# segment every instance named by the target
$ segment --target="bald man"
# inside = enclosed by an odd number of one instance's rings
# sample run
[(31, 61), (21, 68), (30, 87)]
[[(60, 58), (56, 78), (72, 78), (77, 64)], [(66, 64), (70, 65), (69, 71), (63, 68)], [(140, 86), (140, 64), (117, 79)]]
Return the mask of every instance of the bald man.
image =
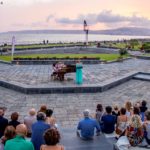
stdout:
[(13, 139), (7, 141), (5, 145), (4, 150), (34, 150), (33, 144), (29, 141), (28, 142), (25, 138), (27, 134), (27, 127), (23, 124), (21, 124), (17, 126), (16, 129), (16, 137)]
[(7, 119), (3, 117), (4, 113), (4, 111), (1, 107), (0, 109), (0, 138), (4, 135), (4, 131), (6, 127), (8, 124), (8, 120)]

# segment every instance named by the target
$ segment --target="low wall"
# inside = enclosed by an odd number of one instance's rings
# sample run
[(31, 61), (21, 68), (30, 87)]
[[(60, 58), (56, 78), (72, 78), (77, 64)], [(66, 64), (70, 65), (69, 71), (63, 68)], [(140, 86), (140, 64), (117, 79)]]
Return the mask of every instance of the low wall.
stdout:
[(134, 57), (141, 59), (150, 60), (150, 56), (141, 56), (139, 55)]
[[(12, 61), (12, 64), (21, 65), (45, 65), (52, 64), (56, 63), (60, 61), (65, 63), (66, 64), (76, 64), (77, 60), (69, 60), (65, 59), (67, 60), (61, 59), (56, 59), (58, 60), (55, 59), (53, 60), (16, 60)], [(101, 61), (98, 59), (84, 59), (79, 61), (82, 62), (84, 64), (99, 64)]]

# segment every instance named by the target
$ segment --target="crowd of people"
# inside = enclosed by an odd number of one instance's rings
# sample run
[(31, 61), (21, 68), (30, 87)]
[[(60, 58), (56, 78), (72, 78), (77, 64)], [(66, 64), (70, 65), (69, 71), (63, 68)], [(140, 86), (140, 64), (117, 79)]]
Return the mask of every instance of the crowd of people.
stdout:
[(94, 137), (94, 130), (96, 127), (96, 131), (97, 135), (100, 135), (100, 132), (107, 134), (112, 134), (113, 132), (115, 136), (116, 134), (116, 139), (118, 139), (123, 136), (126, 136), (131, 146), (136, 146), (140, 145), (145, 139), (146, 143), (144, 146), (146, 146), (150, 145), (150, 112), (147, 107), (147, 102), (143, 100), (142, 102), (138, 102), (134, 105), (129, 101), (126, 102), (124, 106), (119, 108), (116, 104), (113, 108), (110, 106), (106, 106), (104, 110), (102, 104), (98, 104), (96, 110), (95, 116), (93, 117), (90, 116), (90, 111), (88, 110), (83, 111), (84, 119), (79, 122), (77, 129), (77, 135), (83, 139), (87, 139), (86, 140), (95, 138)]
[[(84, 140), (94, 140), (95, 133), (98, 136), (103, 133), (108, 134), (116, 133), (116, 137), (117, 139), (123, 136), (127, 137), (131, 146), (136, 146), (140, 144), (144, 139), (149, 146), (150, 144), (150, 112), (147, 107), (147, 102), (143, 100), (142, 102), (138, 102), (134, 105), (129, 101), (126, 102), (124, 106), (119, 108), (116, 104), (114, 107), (108, 106), (104, 108), (102, 104), (97, 104), (96, 112), (94, 116), (91, 115), (89, 110), (87, 109), (84, 110), (83, 113), (84, 118), (79, 121), (77, 128), (77, 136)], [(9, 122), (4, 116), (5, 111), (0, 107), (0, 150), (27, 150), (25, 149), (32, 150), (64, 150), (64, 146), (58, 144), (60, 140), (60, 134), (57, 128), (56, 119), (52, 116), (53, 110), (47, 108), (46, 105), (42, 105), (38, 112), (33, 108), (29, 110), (29, 115), (24, 118), (23, 122), (18, 122), (19, 115), (18, 111), (11, 114), (11, 119)]]
[(60, 138), (60, 134), (57, 128), (56, 121), (56, 119), (52, 116), (53, 112), (53, 110), (47, 108), (46, 105), (42, 105), (39, 111), (38, 112), (33, 108), (29, 110), (29, 115), (25, 117), (23, 122), (19, 122), (18, 120), (19, 114), (18, 112), (13, 112), (11, 115), (11, 121), (8, 121), (4, 116), (5, 111), (1, 108), (0, 109), (0, 150), (64, 150), (64, 147), (61, 145), (57, 145), (59, 142)]

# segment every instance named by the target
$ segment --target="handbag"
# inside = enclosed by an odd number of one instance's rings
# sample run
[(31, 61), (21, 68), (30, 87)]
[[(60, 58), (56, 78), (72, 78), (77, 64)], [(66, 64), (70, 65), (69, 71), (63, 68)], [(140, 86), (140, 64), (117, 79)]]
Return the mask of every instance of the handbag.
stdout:
[(118, 140), (116, 144), (117, 149), (120, 150), (128, 150), (130, 146), (129, 140), (128, 140), (127, 136), (121, 136)]
[(115, 133), (119, 135), (122, 134), (122, 132), (117, 126), (115, 132), (117, 132)]

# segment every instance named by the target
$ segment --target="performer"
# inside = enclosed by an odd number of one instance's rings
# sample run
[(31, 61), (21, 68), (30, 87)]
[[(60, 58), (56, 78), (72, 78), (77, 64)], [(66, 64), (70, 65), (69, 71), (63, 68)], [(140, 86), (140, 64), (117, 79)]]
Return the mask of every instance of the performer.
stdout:
[(63, 71), (66, 67), (66, 65), (62, 62), (57, 62), (59, 63), (53, 64), (53, 70), (54, 70), (51, 76), (51, 77), (55, 77), (52, 79), (59, 79), (61, 81), (65, 80), (64, 79), (64, 71)]

